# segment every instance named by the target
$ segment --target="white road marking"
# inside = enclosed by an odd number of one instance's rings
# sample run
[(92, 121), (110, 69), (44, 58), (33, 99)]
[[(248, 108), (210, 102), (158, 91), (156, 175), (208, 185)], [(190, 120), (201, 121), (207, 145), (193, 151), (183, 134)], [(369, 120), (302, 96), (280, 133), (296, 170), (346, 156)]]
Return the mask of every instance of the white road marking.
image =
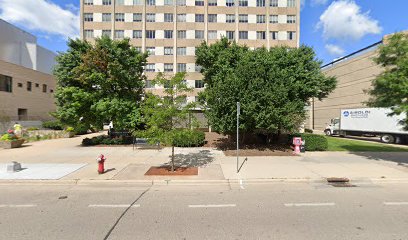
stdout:
[(231, 207), (236, 207), (236, 204), (209, 204), (207, 205), (188, 205), (189, 208), (214, 208)]
[(408, 205), (408, 202), (384, 202), (384, 205), (392, 206), (407, 205)]
[(241, 178), (240, 183), (240, 187), (241, 189), (245, 189), (244, 185), (243, 187), (243, 182)]
[(287, 207), (310, 207), (327, 206), (335, 206), (335, 203), (331, 202), (329, 203), (285, 203), (284, 205)]
[(35, 207), (38, 205), (30, 204), (20, 204), (22, 205), (11, 204), (5, 205), (3, 204), (1, 205), (0, 206), (2, 208), (8, 207), (13, 208), (24, 208)]
[[(96, 208), (127, 208), (131, 205), (127, 204), (92, 204), (87, 207)], [(141, 206), (138, 204), (136, 204), (131, 207), (133, 208), (137, 208)]]

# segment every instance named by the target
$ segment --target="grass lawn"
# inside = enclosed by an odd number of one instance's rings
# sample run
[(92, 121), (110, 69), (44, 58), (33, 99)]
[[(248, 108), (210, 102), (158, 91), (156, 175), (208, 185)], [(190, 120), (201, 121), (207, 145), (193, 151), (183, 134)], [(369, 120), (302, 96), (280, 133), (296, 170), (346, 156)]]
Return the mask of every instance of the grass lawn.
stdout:
[(366, 152), (408, 152), (408, 148), (390, 146), (383, 144), (379, 143), (375, 143), (363, 141), (346, 139), (345, 138), (333, 137), (326, 137), (328, 141), (328, 150), (326, 151), (343, 151)]

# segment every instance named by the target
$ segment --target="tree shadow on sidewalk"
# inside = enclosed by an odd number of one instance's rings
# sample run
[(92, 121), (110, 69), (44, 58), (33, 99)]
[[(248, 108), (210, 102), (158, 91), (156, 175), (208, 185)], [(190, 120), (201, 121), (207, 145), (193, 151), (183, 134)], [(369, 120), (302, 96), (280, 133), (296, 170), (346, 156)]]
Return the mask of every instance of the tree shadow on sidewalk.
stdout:
[(387, 161), (394, 162), (400, 164), (408, 164), (408, 152), (349, 152), (352, 154), (358, 156), (364, 157), (369, 160), (381, 161)]
[[(175, 154), (175, 157), (174, 162), (177, 167), (204, 167), (208, 165), (214, 161), (214, 158), (209, 150), (201, 150), (197, 153), (179, 154)], [(162, 167), (166, 167), (171, 166), (171, 154), (170, 157), (170, 161), (162, 165)]]

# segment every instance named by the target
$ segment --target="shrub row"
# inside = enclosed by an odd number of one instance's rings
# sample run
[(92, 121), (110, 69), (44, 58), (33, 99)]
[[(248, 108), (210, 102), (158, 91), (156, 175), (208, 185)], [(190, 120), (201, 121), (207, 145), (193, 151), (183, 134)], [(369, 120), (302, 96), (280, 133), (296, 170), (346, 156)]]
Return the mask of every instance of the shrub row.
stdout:
[(47, 129), (58, 130), (63, 130), (64, 126), (63, 124), (58, 121), (46, 121), (42, 123), (42, 127)]
[(292, 142), (293, 137), (301, 137), (305, 142), (305, 150), (308, 151), (326, 151), (328, 148), (328, 141), (326, 137), (322, 135), (311, 134), (309, 133), (305, 133), (299, 134), (300, 133), (296, 134), (289, 135), (289, 140), (291, 144)]
[(202, 146), (204, 145), (205, 137), (205, 133), (197, 130), (182, 129), (184, 130), (178, 130), (173, 133), (174, 135), (173, 142), (174, 146), (179, 147), (197, 147)]
[(122, 137), (124, 136), (111, 138), (109, 136), (103, 135), (101, 136), (99, 136), (91, 138), (86, 138), (82, 140), (82, 145), (85, 146), (104, 145), (125, 145), (132, 144), (132, 137)]

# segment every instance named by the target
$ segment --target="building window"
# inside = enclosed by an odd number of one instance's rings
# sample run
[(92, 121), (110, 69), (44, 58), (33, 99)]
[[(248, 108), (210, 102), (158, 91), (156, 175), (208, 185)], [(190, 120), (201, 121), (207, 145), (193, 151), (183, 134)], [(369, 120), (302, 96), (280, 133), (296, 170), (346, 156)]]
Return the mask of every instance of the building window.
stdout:
[(287, 7), (296, 7), (296, 0), (288, 0), (287, 5)]
[(233, 14), (227, 14), (226, 17), (226, 22), (229, 23), (235, 23), (235, 15)]
[(246, 14), (239, 14), (239, 22), (242, 23), (248, 23), (248, 15)]
[(164, 66), (164, 72), (173, 72), (173, 63), (165, 63)]
[(48, 85), (44, 84), (43, 83), (42, 88), (43, 93), (46, 93), (47, 91), (47, 86)]
[(111, 5), (112, 3), (112, 1), (110, 0), (102, 0), (102, 4), (105, 5)]
[(53, 93), (55, 91), (52, 89), (50, 89), (50, 93)]
[(102, 30), (102, 36), (111, 37), (111, 30)]
[(38, 82), (37, 84), (36, 82), (35, 87), (38, 88), (39, 86)]
[(213, 22), (213, 23), (217, 22), (217, 14), (208, 14), (208, 22)]
[(195, 64), (195, 72), (201, 72), (202, 66)]
[(135, 47), (134, 47), (136, 51), (138, 51), (140, 54), (142, 52), (142, 48), (139, 46)]
[(102, 16), (102, 22), (110, 22), (111, 20), (111, 13), (103, 13)]
[(153, 84), (151, 80), (146, 80), (145, 84), (145, 88), (154, 88)]
[(203, 88), (204, 86), (204, 81), (202, 80), (195, 80), (195, 88)]
[(248, 31), (239, 31), (239, 39), (248, 39)]
[(217, 6), (217, 0), (208, 0), (208, 6)]
[(177, 14), (177, 22), (186, 22), (186, 14)]
[(204, 14), (195, 14), (195, 22), (204, 22)]
[(232, 40), (234, 40), (234, 36), (235, 32), (233, 31), (226, 31), (226, 35), (227, 39)]
[(133, 5), (143, 5), (144, 1), (145, 0), (133, 0)]
[(270, 0), (270, 6), (273, 7), (278, 7), (278, 0)]
[(156, 4), (155, 0), (146, 0), (146, 4), (151, 6), (155, 6)]
[(0, 91), (9, 92), (11, 93), (12, 91), (12, 77), (10, 77), (5, 75), (1, 75), (0, 73)]
[(146, 51), (149, 55), (150, 56), (154, 56), (155, 54), (155, 47), (146, 47)]
[(28, 81), (27, 82), (27, 91), (32, 91), (32, 82)]
[(152, 39), (156, 38), (156, 31), (154, 30), (146, 30), (146, 38), (148, 38)]
[(115, 21), (118, 22), (124, 22), (125, 20), (125, 14), (123, 13), (116, 13), (115, 16)]
[(257, 31), (256, 34), (257, 39), (266, 39), (266, 35), (265, 31)]
[(153, 63), (148, 63), (146, 66), (146, 67), (145, 71), (148, 72), (155, 72), (155, 64)]
[(202, 30), (195, 30), (195, 39), (204, 39), (204, 31)]
[(208, 39), (217, 39), (217, 31), (213, 30), (209, 30), (211, 31), (208, 31)]
[(295, 40), (296, 38), (296, 32), (292, 31), (288, 31), (290, 32), (287, 32), (287, 39), (290, 40)]
[(271, 34), (271, 39), (274, 40), (278, 40), (278, 32), (276, 31), (272, 31)]
[(123, 4), (124, 6), (124, 0), (116, 0), (116, 5), (122, 6)]
[(164, 55), (173, 55), (173, 47), (164, 47)]
[(177, 47), (177, 55), (181, 56), (185, 56), (186, 54), (186, 47)]
[(23, 84), (22, 83), (18, 83), (17, 86), (21, 88), (23, 87)]
[(171, 13), (164, 13), (164, 22), (173, 22), (173, 16), (175, 16)]
[(265, 19), (266, 19), (265, 15), (258, 15), (256, 16), (257, 20), (257, 23), (265, 23), (266, 22)]
[(164, 0), (164, 5), (167, 6), (172, 6), (173, 4), (173, 0)]
[(235, 0), (226, 0), (226, 6), (229, 7), (233, 7), (235, 4)]
[(84, 5), (93, 5), (93, 0), (84, 0)]
[(177, 72), (186, 72), (186, 63), (177, 63)]
[(278, 22), (278, 15), (270, 15), (270, 23), (275, 24), (279, 23)]
[(177, 2), (175, 3), (179, 6), (186, 6), (186, 0), (176, 0)]
[(27, 109), (18, 108), (18, 119), (19, 121), (23, 121), (28, 120), (28, 113)]
[(296, 15), (288, 15), (287, 18), (287, 23), (290, 24), (295, 24), (296, 22)]
[(180, 39), (186, 39), (186, 30), (178, 30), (177, 33), (177, 38)]
[(94, 31), (92, 30), (84, 30), (84, 35), (86, 39), (93, 38), (94, 36)]
[(239, 6), (243, 6), (244, 7), (248, 6), (248, 0), (239, 0)]
[(204, 1), (202, 0), (195, 0), (195, 6), (204, 6)]
[(256, 0), (256, 6), (259, 7), (265, 7), (265, 0)]
[(164, 38), (167, 39), (172, 39), (173, 37), (173, 30), (164, 30)]
[(133, 16), (133, 21), (136, 22), (142, 22), (142, 13), (134, 13)]
[(120, 39), (124, 38), (124, 30), (115, 30), (115, 37), (114, 35), (115, 39)]
[(134, 30), (133, 33), (133, 38), (137, 39), (141, 39), (142, 37), (142, 30)]
[(155, 13), (149, 13), (147, 14), (146, 15), (146, 22), (155, 22)]
[(84, 21), (87, 22), (93, 22), (93, 13), (84, 13)]

